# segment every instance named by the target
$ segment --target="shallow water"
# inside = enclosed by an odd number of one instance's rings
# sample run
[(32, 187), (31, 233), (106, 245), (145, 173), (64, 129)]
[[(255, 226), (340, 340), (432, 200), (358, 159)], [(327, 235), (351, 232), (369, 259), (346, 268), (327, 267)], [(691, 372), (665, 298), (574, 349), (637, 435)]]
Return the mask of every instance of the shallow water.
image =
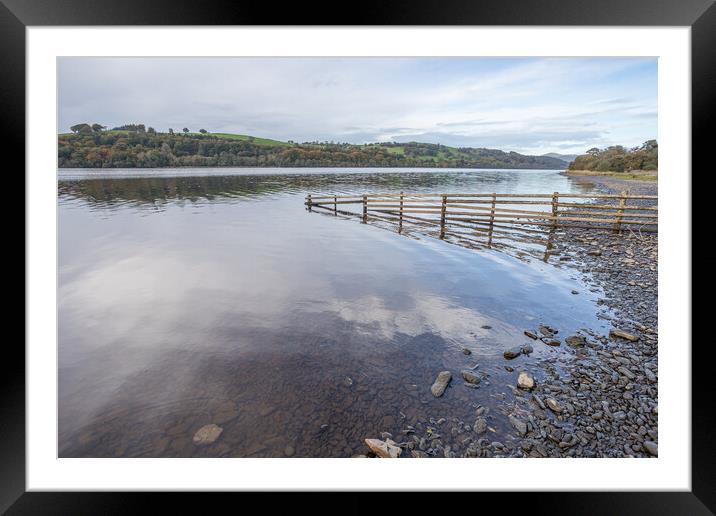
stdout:
[[(543, 322), (560, 328), (560, 337), (581, 328), (604, 328), (597, 314), (597, 292), (591, 292), (573, 270), (536, 259), (519, 259), (497, 250), (471, 250), (430, 238), (409, 238), (365, 223), (307, 211), (302, 201), (307, 193), (432, 192), (564, 193), (589, 191), (555, 171), (419, 170), (263, 169), (209, 170), (188, 171), (109, 171), (66, 171), (59, 171), (59, 455), (67, 457), (203, 456), (266, 457), (271, 456), (344, 457), (367, 451), (361, 441), (385, 431), (398, 435), (407, 425), (451, 414), (472, 422), (475, 406), (501, 403), (517, 375), (504, 370), (503, 350), (529, 341), (522, 332)], [(202, 447), (192, 444), (193, 433), (212, 422), (224, 429), (216, 443)], [(435, 399), (428, 390), (439, 370), (452, 370), (453, 382), (443, 397)], [(476, 364), (484, 379), (479, 389), (465, 388), (458, 371)], [(561, 350), (536, 344), (534, 353), (509, 362), (515, 369)], [(504, 429), (496, 428), (496, 438), (509, 439)]]

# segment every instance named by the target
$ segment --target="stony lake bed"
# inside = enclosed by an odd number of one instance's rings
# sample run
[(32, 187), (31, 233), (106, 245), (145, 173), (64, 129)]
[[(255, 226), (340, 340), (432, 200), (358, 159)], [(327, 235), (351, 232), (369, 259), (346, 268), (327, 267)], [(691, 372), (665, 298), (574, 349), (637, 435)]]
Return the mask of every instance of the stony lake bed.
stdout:
[[(273, 174), (119, 177), (60, 176), (60, 350), (60, 456), (103, 457), (648, 457), (658, 455), (658, 413), (657, 234), (572, 229), (557, 239), (547, 261), (512, 256), (493, 250), (468, 250), (429, 238), (408, 238), (349, 220), (307, 212), (300, 201), (307, 192), (417, 191), (608, 192), (620, 186), (564, 177), (557, 171), (295, 172), (277, 171)], [(656, 193), (656, 184), (646, 184), (643, 193)]]

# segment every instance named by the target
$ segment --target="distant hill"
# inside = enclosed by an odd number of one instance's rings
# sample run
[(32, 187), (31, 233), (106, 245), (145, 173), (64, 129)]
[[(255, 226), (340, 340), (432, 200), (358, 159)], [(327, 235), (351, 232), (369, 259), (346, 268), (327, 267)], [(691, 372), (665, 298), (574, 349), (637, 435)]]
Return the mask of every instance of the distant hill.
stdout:
[(222, 167), (226, 166), (247, 167), (426, 167), (459, 168), (534, 169), (566, 169), (566, 164), (563, 160), (548, 156), (533, 156), (487, 148), (452, 147), (421, 142), (356, 144), (325, 142), (287, 142), (230, 133), (182, 132), (160, 133), (139, 123), (107, 130), (98, 125), (79, 124), (73, 127), (73, 133), (58, 134), (58, 167), (66, 168)]
[(546, 153), (541, 156), (556, 158), (568, 163), (574, 160), (578, 155), (576, 154), (568, 154), (550, 153)]

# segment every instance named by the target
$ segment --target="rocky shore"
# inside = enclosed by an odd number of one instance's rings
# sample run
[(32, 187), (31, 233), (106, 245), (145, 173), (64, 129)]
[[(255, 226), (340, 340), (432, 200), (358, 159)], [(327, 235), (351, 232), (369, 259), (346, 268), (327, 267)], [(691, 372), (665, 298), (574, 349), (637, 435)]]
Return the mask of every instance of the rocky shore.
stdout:
[[(514, 385), (506, 385), (507, 394), (494, 409), (478, 405), (471, 420), (440, 414), (404, 427), (398, 436), (385, 432), (378, 436), (367, 436), (365, 457), (648, 457), (658, 456), (658, 405), (657, 234), (626, 230), (621, 233), (570, 228), (568, 238), (561, 238), (553, 251), (561, 266), (575, 268), (594, 291), (605, 293), (596, 303), (601, 306), (600, 318), (607, 320), (611, 329), (606, 333), (588, 329), (566, 336), (546, 321), (525, 330), (524, 338), (504, 351), (504, 369), (514, 374)], [(627, 180), (604, 176), (581, 176), (573, 180), (593, 183), (602, 193), (617, 193), (628, 189), (634, 194), (656, 195), (656, 182)], [(462, 381), (477, 388), (480, 380), (479, 369), (437, 372), (431, 393), (438, 398), (452, 382)], [(539, 346), (551, 346), (564, 351), (536, 363), (524, 364), (520, 357), (531, 354)]]

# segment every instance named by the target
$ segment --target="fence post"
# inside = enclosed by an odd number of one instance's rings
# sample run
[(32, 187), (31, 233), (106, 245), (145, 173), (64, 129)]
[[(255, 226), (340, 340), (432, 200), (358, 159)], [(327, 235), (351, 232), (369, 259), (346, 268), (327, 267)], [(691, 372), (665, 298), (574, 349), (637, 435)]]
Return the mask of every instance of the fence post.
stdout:
[(402, 190), (400, 193), (400, 205), (399, 224), (399, 228), (398, 232), (400, 233), (402, 232), (403, 218), (403, 205), (404, 193)]
[(621, 231), (622, 216), (624, 212), (624, 207), (626, 203), (626, 197), (629, 193), (628, 189), (627, 191), (621, 191), (621, 196), (619, 202), (614, 230), (617, 232)]
[(488, 235), (488, 248), (491, 248), (491, 245), (493, 233), (494, 219), (496, 204), (496, 193), (492, 192), (492, 199), (490, 215), (490, 219)]
[(442, 195), (441, 215), (440, 230), (440, 239), (444, 239), (445, 230), (445, 226), (446, 206), (447, 197), (446, 195)]
[(552, 201), (552, 227), (556, 228), (557, 224), (558, 204), (558, 199), (559, 193), (557, 192), (553, 192)]
[(364, 194), (362, 197), (363, 207), (363, 221), (361, 222), (366, 223), (367, 221), (367, 195)]
[(308, 210), (310, 213), (312, 206), (312, 200), (310, 192), (307, 197), (307, 202)]
[(334, 196), (334, 215), (337, 215), (337, 196)]

